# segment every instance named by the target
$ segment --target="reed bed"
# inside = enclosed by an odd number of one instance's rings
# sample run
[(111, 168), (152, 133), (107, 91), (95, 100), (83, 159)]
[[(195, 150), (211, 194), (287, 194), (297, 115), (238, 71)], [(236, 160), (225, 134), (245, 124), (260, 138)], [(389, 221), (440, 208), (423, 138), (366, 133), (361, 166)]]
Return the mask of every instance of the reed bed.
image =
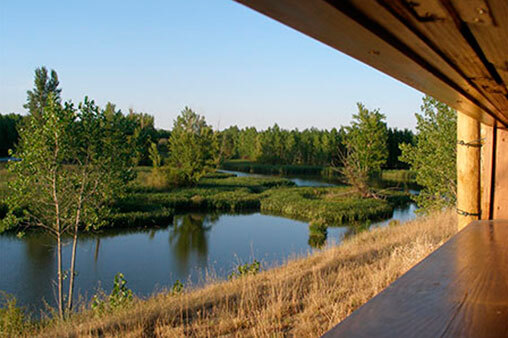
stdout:
[[(330, 174), (326, 167), (310, 165), (291, 165), (269, 164), (260, 163), (242, 160), (231, 160), (223, 163), (222, 168), (226, 170), (238, 171), (252, 173), (270, 175), (303, 175), (320, 176), (324, 173)], [(322, 175), (327, 177), (328, 175)]]
[(320, 188), (304, 187), (306, 188), (279, 189), (271, 191), (269, 195), (261, 201), (261, 211), (263, 212), (279, 214), (288, 217), (305, 220), (317, 225), (337, 226), (346, 223), (354, 223), (380, 219), (390, 217), (395, 206), (409, 201), (409, 195), (401, 192), (389, 192), (388, 196), (382, 199), (367, 198), (363, 198), (354, 193), (349, 187)]

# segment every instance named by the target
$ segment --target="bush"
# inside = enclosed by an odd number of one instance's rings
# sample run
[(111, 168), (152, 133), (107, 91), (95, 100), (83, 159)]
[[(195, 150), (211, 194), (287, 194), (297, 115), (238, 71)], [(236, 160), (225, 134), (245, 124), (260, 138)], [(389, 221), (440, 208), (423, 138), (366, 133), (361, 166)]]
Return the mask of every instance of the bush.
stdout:
[(170, 186), (167, 175), (164, 173), (163, 169), (159, 168), (153, 168), (150, 174), (147, 179), (147, 185), (152, 188), (161, 189), (166, 189), (170, 187)]
[(30, 323), (26, 317), (23, 308), (17, 306), (17, 302), (14, 297), (3, 292), (0, 292), (0, 337), (9, 337), (16, 336), (21, 334), (30, 327)]
[(228, 275), (228, 279), (232, 279), (242, 277), (248, 275), (253, 275), (257, 274), (260, 270), (260, 262), (254, 259), (253, 263), (248, 263), (241, 265), (238, 266), (236, 271), (234, 271), (230, 274)]
[(123, 273), (117, 273), (114, 278), (113, 287), (110, 295), (106, 297), (102, 294), (97, 294), (93, 297), (91, 306), (92, 310), (97, 316), (101, 316), (107, 313), (110, 313), (118, 309), (127, 307), (131, 304), (133, 299), (133, 295), (132, 290), (126, 287), (127, 282), (124, 277)]
[(183, 292), (184, 288), (184, 287), (183, 283), (179, 280), (176, 280), (176, 281), (173, 285), (170, 291), (170, 294), (173, 295), (179, 294)]

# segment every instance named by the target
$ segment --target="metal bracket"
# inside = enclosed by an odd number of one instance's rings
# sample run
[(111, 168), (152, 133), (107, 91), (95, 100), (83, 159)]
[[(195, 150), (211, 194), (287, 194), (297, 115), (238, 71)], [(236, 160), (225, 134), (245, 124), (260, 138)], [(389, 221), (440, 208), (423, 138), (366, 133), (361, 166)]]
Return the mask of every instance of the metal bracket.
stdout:
[(457, 208), (456, 209), (457, 214), (458, 214), (462, 216), (467, 216), (465, 217), (471, 216), (480, 217), (481, 215), (481, 213), (472, 213), (461, 210)]
[(485, 139), (477, 139), (479, 140), (474, 140), (467, 142), (466, 142), (463, 140), (461, 140), (457, 141), (457, 145), (465, 146), (468, 147), (472, 147), (481, 148), (483, 145), (483, 140)]

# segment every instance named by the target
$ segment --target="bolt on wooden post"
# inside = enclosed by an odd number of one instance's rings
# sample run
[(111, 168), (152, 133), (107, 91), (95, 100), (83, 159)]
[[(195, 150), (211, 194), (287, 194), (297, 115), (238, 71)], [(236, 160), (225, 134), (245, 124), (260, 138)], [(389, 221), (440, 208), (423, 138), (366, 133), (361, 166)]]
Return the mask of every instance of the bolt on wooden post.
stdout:
[(479, 219), (480, 211), (480, 155), (481, 151), (480, 128), (480, 122), (458, 111), (457, 118), (457, 137), (458, 141), (457, 148), (457, 199), (458, 229), (459, 231), (471, 222)]

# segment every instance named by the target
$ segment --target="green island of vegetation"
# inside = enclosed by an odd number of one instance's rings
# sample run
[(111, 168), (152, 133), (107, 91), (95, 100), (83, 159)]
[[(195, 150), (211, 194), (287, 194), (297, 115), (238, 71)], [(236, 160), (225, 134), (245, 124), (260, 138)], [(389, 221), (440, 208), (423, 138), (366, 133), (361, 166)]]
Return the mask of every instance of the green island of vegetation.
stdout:
[(190, 211), (233, 212), (256, 211), (293, 218), (327, 226), (337, 226), (347, 223), (353, 223), (388, 218), (392, 214), (394, 207), (409, 203), (410, 195), (404, 192), (391, 190), (385, 191), (381, 199), (365, 198), (359, 195), (350, 186), (330, 187), (296, 187), (292, 181), (282, 178), (237, 177), (231, 174), (213, 173), (205, 176), (193, 187), (165, 189), (150, 188), (145, 182), (151, 174), (151, 168), (138, 168), (138, 178), (133, 183), (125, 197), (115, 202), (113, 208), (116, 212), (111, 215), (111, 226), (148, 226), (152, 224), (168, 224), (158, 222), (162, 220), (171, 220), (172, 214)]

